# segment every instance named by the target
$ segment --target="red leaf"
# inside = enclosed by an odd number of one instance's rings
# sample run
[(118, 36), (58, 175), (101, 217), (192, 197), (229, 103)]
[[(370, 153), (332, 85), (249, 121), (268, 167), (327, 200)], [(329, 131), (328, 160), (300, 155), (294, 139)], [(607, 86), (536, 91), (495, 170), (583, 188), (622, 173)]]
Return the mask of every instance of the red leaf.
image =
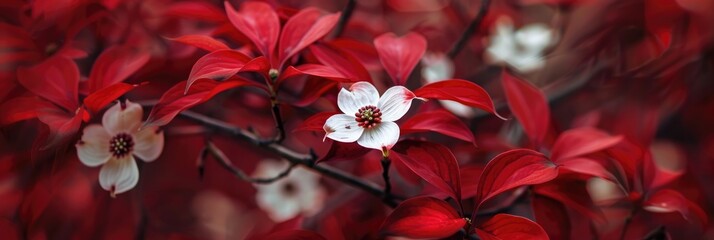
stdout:
[(324, 240), (325, 238), (318, 234), (314, 232), (294, 229), (284, 230), (272, 233), (265, 237), (265, 239), (271, 239), (292, 240)]
[(85, 106), (90, 113), (96, 114), (103, 108), (107, 105), (121, 96), (135, 88), (135, 87), (139, 85), (135, 85), (124, 83), (117, 83), (92, 93), (86, 97), (83, 101)]
[(484, 168), (480, 166), (465, 166), (460, 168), (460, 172), (462, 187), (462, 198), (465, 199), (471, 198), (477, 195), (478, 189), (479, 178), (483, 172)]
[(313, 7), (309, 7), (302, 10), (290, 18), (285, 25), (281, 34), (279, 44), (279, 53), (280, 69), (282, 69), (283, 64), (291, 57), (302, 50), (309, 45), (326, 35), (335, 25), (340, 17), (340, 13), (336, 13), (323, 16), (321, 11)]
[(663, 189), (649, 196), (649, 197), (645, 202), (643, 208), (648, 211), (658, 213), (662, 213), (677, 212), (681, 214), (684, 219), (693, 223), (697, 223), (701, 224), (702, 228), (706, 227), (708, 221), (706, 213), (695, 203), (692, 202), (687, 199), (679, 192), (669, 189)]
[(40, 100), (34, 96), (29, 97), (19, 97), (11, 99), (1, 104), (0, 105), (0, 126), (2, 126), (29, 119), (37, 117), (36, 105)]
[(445, 146), (434, 143), (412, 140), (401, 141), (394, 149), (394, 159), (400, 161), (406, 166), (426, 181), (446, 193), (460, 204), (461, 198), (461, 183), (459, 166), (452, 152)]
[(320, 63), (331, 67), (353, 81), (366, 81), (371, 82), (372, 80), (370, 74), (359, 60), (351, 54), (341, 49), (330, 44), (314, 44), (310, 46), (310, 50)]
[(338, 82), (351, 82), (353, 81), (347, 78), (339, 72), (332, 68), (327, 66), (315, 64), (304, 64), (297, 67), (290, 66), (282, 73), (276, 83), (279, 84), (286, 79), (300, 75), (309, 75), (319, 77)]
[(68, 111), (75, 111), (78, 106), (78, 102), (79, 70), (74, 61), (63, 57), (54, 56), (39, 64), (31, 67), (19, 67), (17, 71), (18, 79), (20, 84), (34, 94), (44, 98), (55, 104), (59, 105)]
[(547, 234), (555, 239), (570, 239), (571, 228), (571, 221), (567, 210), (563, 204), (550, 198), (535, 194), (533, 197), (532, 202), (532, 208), (536, 222), (543, 227)]
[(556, 162), (562, 161), (568, 159), (593, 153), (607, 149), (618, 144), (623, 140), (623, 136), (612, 136), (600, 130), (592, 128), (579, 128), (566, 131), (561, 134), (556, 141), (552, 149), (551, 158)]
[(206, 79), (221, 80), (226, 79), (238, 73), (251, 59), (242, 53), (232, 50), (221, 50), (212, 52), (200, 58), (193, 66), (189, 75), (188, 82), (184, 91), (188, 92), (190, 87), (199, 79), (208, 78)]
[(513, 114), (523, 127), (525, 132), (530, 138), (533, 144), (537, 146), (542, 144), (549, 128), (550, 112), (544, 93), (539, 89), (529, 83), (519, 79), (504, 71), (502, 73), (502, 82), (506, 97), (507, 102)]
[(186, 35), (176, 38), (167, 38), (170, 40), (189, 45), (211, 52), (230, 49), (227, 45), (220, 41), (212, 37), (203, 35)]
[(394, 235), (412, 238), (443, 238), (448, 237), (459, 231), (466, 224), (466, 220), (460, 217), (456, 211), (447, 203), (442, 200), (430, 197), (415, 197), (407, 200), (399, 204), (389, 216), (385, 220), (381, 228), (382, 235)]
[(337, 112), (322, 112), (314, 115), (304, 120), (301, 126), (295, 129), (294, 131), (311, 131), (324, 132), (323, 126), (328, 118), (336, 114), (341, 114)]
[[(304, 84), (301, 90), (297, 92), (297, 99), (291, 100), (283, 100), (281, 101), (299, 107), (304, 107), (309, 105), (315, 102), (318, 98), (322, 97), (325, 93), (331, 90), (339, 89), (339, 82), (327, 81), (323, 78), (312, 76), (306, 76)], [(282, 99), (286, 97), (286, 94), (284, 94), (279, 97)], [(292, 87), (289, 89), (297, 89)]]
[(566, 170), (572, 172), (589, 176), (602, 178), (606, 180), (612, 181), (614, 183), (618, 183), (618, 179), (609, 171), (602, 165), (596, 161), (591, 159), (585, 158), (573, 158), (563, 161), (557, 162), (560, 167), (561, 171)]
[(542, 154), (528, 149), (515, 149), (500, 154), (493, 158), (486, 166), (479, 180), (480, 185), (476, 199), (477, 205), (480, 205), (489, 199), (501, 193), (521, 186), (537, 184), (547, 182), (555, 178), (558, 174), (558, 168)]
[(238, 80), (230, 80), (222, 82), (207, 79), (196, 83), (184, 94), (184, 89), (186, 89), (186, 80), (175, 85), (163, 94), (158, 103), (154, 106), (143, 127), (150, 126), (160, 126), (168, 124), (172, 119), (182, 111), (209, 100), (214, 96), (226, 90), (234, 88), (248, 85), (260, 87), (260, 86), (247, 80), (242, 79)]
[(475, 143), (475, 139), (473, 134), (469, 128), (458, 118), (448, 111), (442, 110), (434, 110), (436, 111), (425, 112), (421, 112), (400, 125), (401, 133), (404, 134), (419, 132), (431, 131), (439, 133), (469, 142)]
[(499, 240), (503, 239), (516, 240), (526, 239), (530, 240), (537, 239), (549, 239), (548, 235), (542, 227), (536, 223), (526, 218), (507, 214), (498, 214), (476, 228), (476, 232), (482, 240)]
[(490, 96), (483, 88), (472, 82), (460, 79), (451, 79), (428, 84), (414, 91), (416, 96), (429, 99), (435, 99), (456, 101), (465, 105), (482, 109), (490, 113), (494, 114), (500, 118), (505, 120), (505, 118), (501, 117), (495, 110), (493, 102)]
[(90, 93), (98, 90), (126, 80), (131, 75), (135, 73), (149, 61), (150, 57), (149, 53), (145, 51), (141, 51), (127, 46), (113, 46), (101, 53), (93, 66), (90, 74), (88, 83)]
[(396, 85), (405, 85), (406, 82), (409, 76), (422, 57), (426, 50), (427, 44), (426, 39), (418, 33), (411, 32), (401, 37), (397, 37), (394, 33), (386, 33), (379, 36), (374, 40), (374, 45), (378, 52), (381, 63)]
[(365, 148), (360, 146), (355, 143), (344, 143), (333, 141), (329, 150), (326, 154), (314, 163), (327, 162), (349, 160), (355, 160), (360, 158), (371, 151), (365, 151)]
[(236, 11), (227, 0), (224, 4), (228, 18), (235, 28), (244, 34), (247, 38), (251, 40), (258, 50), (272, 63), (273, 54), (280, 32), (280, 24), (278, 16), (271, 6), (266, 3), (254, 1), (248, 2), (244, 2), (241, 6), (240, 12)]
[(80, 127), (83, 119), (87, 118), (85, 110), (82, 108), (78, 108), (74, 115), (50, 105), (46, 105), (45, 107), (38, 107), (37, 114), (39, 120), (46, 124), (50, 130), (50, 135), (43, 149), (48, 148), (65, 141), (76, 134)]
[(587, 180), (576, 179), (563, 177), (558, 177), (552, 181), (534, 186), (533, 189), (534, 193), (542, 197), (546, 197), (557, 201), (587, 217), (604, 224), (606, 220), (599, 207), (594, 204), (587, 189)]
[(180, 18), (184, 18), (202, 20), (212, 22), (222, 22), (226, 20), (225, 16), (222, 11), (211, 3), (207, 2), (189, 1), (183, 1), (181, 2), (175, 2), (168, 8), (164, 14), (168, 16), (175, 16)]

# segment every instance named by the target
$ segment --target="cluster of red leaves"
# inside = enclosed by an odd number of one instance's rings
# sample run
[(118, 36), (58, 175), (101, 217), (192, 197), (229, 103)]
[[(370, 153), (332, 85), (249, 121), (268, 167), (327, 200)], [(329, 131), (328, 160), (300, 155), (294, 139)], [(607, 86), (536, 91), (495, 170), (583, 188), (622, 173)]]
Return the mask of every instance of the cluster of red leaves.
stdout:
[[(714, 20), (710, 12), (714, 4), (705, 0), (642, 0), (622, 1), (552, 0), (306, 1), (36, 0), (0, 2), (0, 234), (3, 239), (84, 238), (135, 238), (367, 239), (388, 237), (469, 239), (710, 238), (713, 227), (707, 220), (714, 212), (714, 190), (708, 187), (714, 167), (714, 95)], [(273, 145), (318, 155), (311, 164), (329, 165), (366, 181), (379, 182), (381, 153), (351, 143), (323, 142), (324, 122), (337, 111), (336, 98), (340, 89), (360, 80), (372, 83), (380, 90), (397, 84), (409, 88), (419, 100), (399, 124), (402, 137), (389, 153), (392, 194), (377, 198), (326, 176), (321, 183), (329, 189), (326, 203), (317, 215), (296, 217), (284, 222), (274, 222), (257, 205), (255, 186), (238, 180), (217, 165), (203, 161), (206, 142), (220, 146), (238, 169), (254, 169), (259, 162), (278, 155), (259, 147)], [(167, 133), (163, 155), (154, 163), (141, 165), (141, 181), (135, 189), (113, 199), (97, 185), (97, 170), (80, 165), (74, 146), (86, 124), (99, 122), (107, 106), (123, 98), (143, 104), (148, 110), (145, 126), (159, 126)], [(517, 72), (507, 65), (494, 65), (483, 58), (499, 18), (506, 16), (518, 27), (534, 22), (549, 22), (559, 40), (547, 50), (544, 67), (532, 72)], [(428, 84), (421, 81), (425, 54), (446, 53), (483, 6), (486, 14), (461, 51), (451, 56), (455, 70), (452, 77)], [(278, 135), (277, 140), (252, 143), (231, 132), (216, 131), (215, 123), (250, 129), (257, 136)], [(473, 117), (456, 116), (435, 100), (450, 101), (483, 111)], [(198, 122), (177, 117), (189, 109), (213, 120)], [(382, 204), (387, 199), (401, 202), (392, 210)]]

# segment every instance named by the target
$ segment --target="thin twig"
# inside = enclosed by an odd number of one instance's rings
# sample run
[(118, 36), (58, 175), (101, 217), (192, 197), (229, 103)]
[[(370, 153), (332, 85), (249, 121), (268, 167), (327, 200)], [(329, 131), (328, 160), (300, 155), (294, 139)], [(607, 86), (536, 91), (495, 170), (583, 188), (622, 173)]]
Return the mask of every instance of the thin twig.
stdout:
[(470, 38), (481, 24), (487, 13), (490, 5), (490, 0), (482, 0), (480, 9), (475, 18), (471, 21), (462, 34), (449, 51), (447, 55), (450, 59), (454, 59), (461, 51), (463, 49)]
[(278, 132), (276, 137), (273, 139), (271, 143), (281, 143), (284, 139), (286, 134), (285, 133), (285, 128), (280, 109), (279, 104), (277, 100), (273, 100), (272, 107), (271, 107), (276, 127)]
[(391, 185), (389, 175), (389, 171), (391, 162), (387, 155), (382, 157), (381, 163), (383, 171), (382, 176), (385, 184), (384, 189), (384, 194), (383, 198), (387, 199), (391, 197)]
[[(329, 166), (321, 165), (315, 165), (316, 156), (313, 154), (304, 154), (298, 153), (279, 144), (273, 143), (263, 144), (259, 137), (252, 133), (230, 124), (192, 111), (182, 111), (179, 116), (198, 122), (207, 127), (217, 130), (216, 132), (220, 134), (224, 134), (244, 140), (271, 152), (293, 163), (305, 166), (323, 175), (360, 189), (376, 197), (383, 197), (384, 193), (379, 186), (373, 183), (362, 180), (355, 176), (338, 169)], [(398, 200), (405, 198), (393, 195), (390, 195), (390, 198), (382, 200), (385, 204), (391, 207), (396, 207)]]
[(260, 184), (268, 184), (272, 183), (289, 175), (292, 170), (298, 163), (292, 162), (290, 163), (289, 167), (284, 170), (277, 175), (269, 178), (253, 178), (244, 173), (241, 169), (238, 168), (233, 165), (228, 157), (216, 146), (211, 142), (206, 142), (206, 148), (216, 161), (218, 162), (225, 168), (242, 180), (253, 183)]
[(356, 1), (354, 0), (348, 0), (347, 5), (346, 3), (345, 7), (342, 12), (340, 18), (334, 31), (331, 36), (332, 39), (336, 38), (340, 36), (344, 30), (354, 10), (356, 5)]

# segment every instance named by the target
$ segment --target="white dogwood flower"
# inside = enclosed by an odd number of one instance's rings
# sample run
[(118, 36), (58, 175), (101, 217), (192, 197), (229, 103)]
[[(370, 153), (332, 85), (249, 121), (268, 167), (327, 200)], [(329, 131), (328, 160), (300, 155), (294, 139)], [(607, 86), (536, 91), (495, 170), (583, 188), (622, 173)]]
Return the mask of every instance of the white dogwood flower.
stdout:
[(118, 103), (107, 110), (102, 119), (102, 125), (94, 124), (85, 127), (81, 139), (76, 145), (79, 160), (86, 166), (93, 167), (102, 165), (99, 175), (99, 181), (102, 188), (110, 192), (112, 196), (130, 190), (138, 183), (139, 173), (134, 157), (135, 156), (147, 162), (157, 159), (161, 153), (164, 145), (164, 139), (163, 132), (158, 131), (158, 127), (152, 127), (141, 129), (143, 110), (140, 104), (127, 101), (125, 105)]
[(507, 63), (514, 67), (521, 72), (529, 72), (541, 68), (545, 63), (543, 56), (544, 51), (556, 41), (555, 33), (546, 25), (539, 23), (531, 24), (524, 26), (516, 31), (511, 20), (505, 16), (497, 20), (495, 33), (490, 37), (490, 44), (486, 51), (486, 59), (492, 63)]
[[(311, 216), (317, 213), (322, 209), (326, 195), (326, 191), (319, 182), (320, 176), (301, 167), (294, 167), (289, 175), (269, 184), (256, 184), (257, 193), (256, 196), (256, 201), (259, 207), (268, 213), (268, 215), (274, 222), (280, 222), (291, 219), (299, 214), (306, 216)], [(270, 178), (278, 175), (290, 166), (286, 161), (278, 161), (266, 159), (260, 162), (252, 177), (263, 178)]]
[(395, 86), (390, 88), (380, 97), (378, 91), (370, 82), (356, 82), (348, 90), (343, 88), (338, 95), (338, 107), (344, 113), (334, 115), (327, 119), (323, 127), (326, 133), (325, 137), (341, 142), (356, 142), (363, 147), (380, 150), (387, 150), (392, 148), (398, 140), (400, 135), (399, 126), (393, 122), (398, 120), (406, 114), (410, 107), (413, 99), (416, 98), (415, 94), (403, 86)]

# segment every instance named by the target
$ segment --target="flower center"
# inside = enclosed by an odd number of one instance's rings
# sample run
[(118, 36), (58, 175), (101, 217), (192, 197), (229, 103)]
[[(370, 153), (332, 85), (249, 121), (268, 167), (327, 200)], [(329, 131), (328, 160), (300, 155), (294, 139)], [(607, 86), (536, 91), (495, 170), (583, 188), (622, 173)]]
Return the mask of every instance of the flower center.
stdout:
[(113, 156), (118, 158), (123, 157), (128, 154), (133, 150), (134, 143), (131, 135), (125, 133), (121, 133), (114, 136), (110, 141), (110, 151), (113, 155)]
[(381, 118), (382, 114), (380, 109), (374, 106), (366, 106), (359, 109), (355, 116), (357, 117), (354, 119), (358, 122), (358, 126), (368, 129), (374, 127), (381, 122)]

